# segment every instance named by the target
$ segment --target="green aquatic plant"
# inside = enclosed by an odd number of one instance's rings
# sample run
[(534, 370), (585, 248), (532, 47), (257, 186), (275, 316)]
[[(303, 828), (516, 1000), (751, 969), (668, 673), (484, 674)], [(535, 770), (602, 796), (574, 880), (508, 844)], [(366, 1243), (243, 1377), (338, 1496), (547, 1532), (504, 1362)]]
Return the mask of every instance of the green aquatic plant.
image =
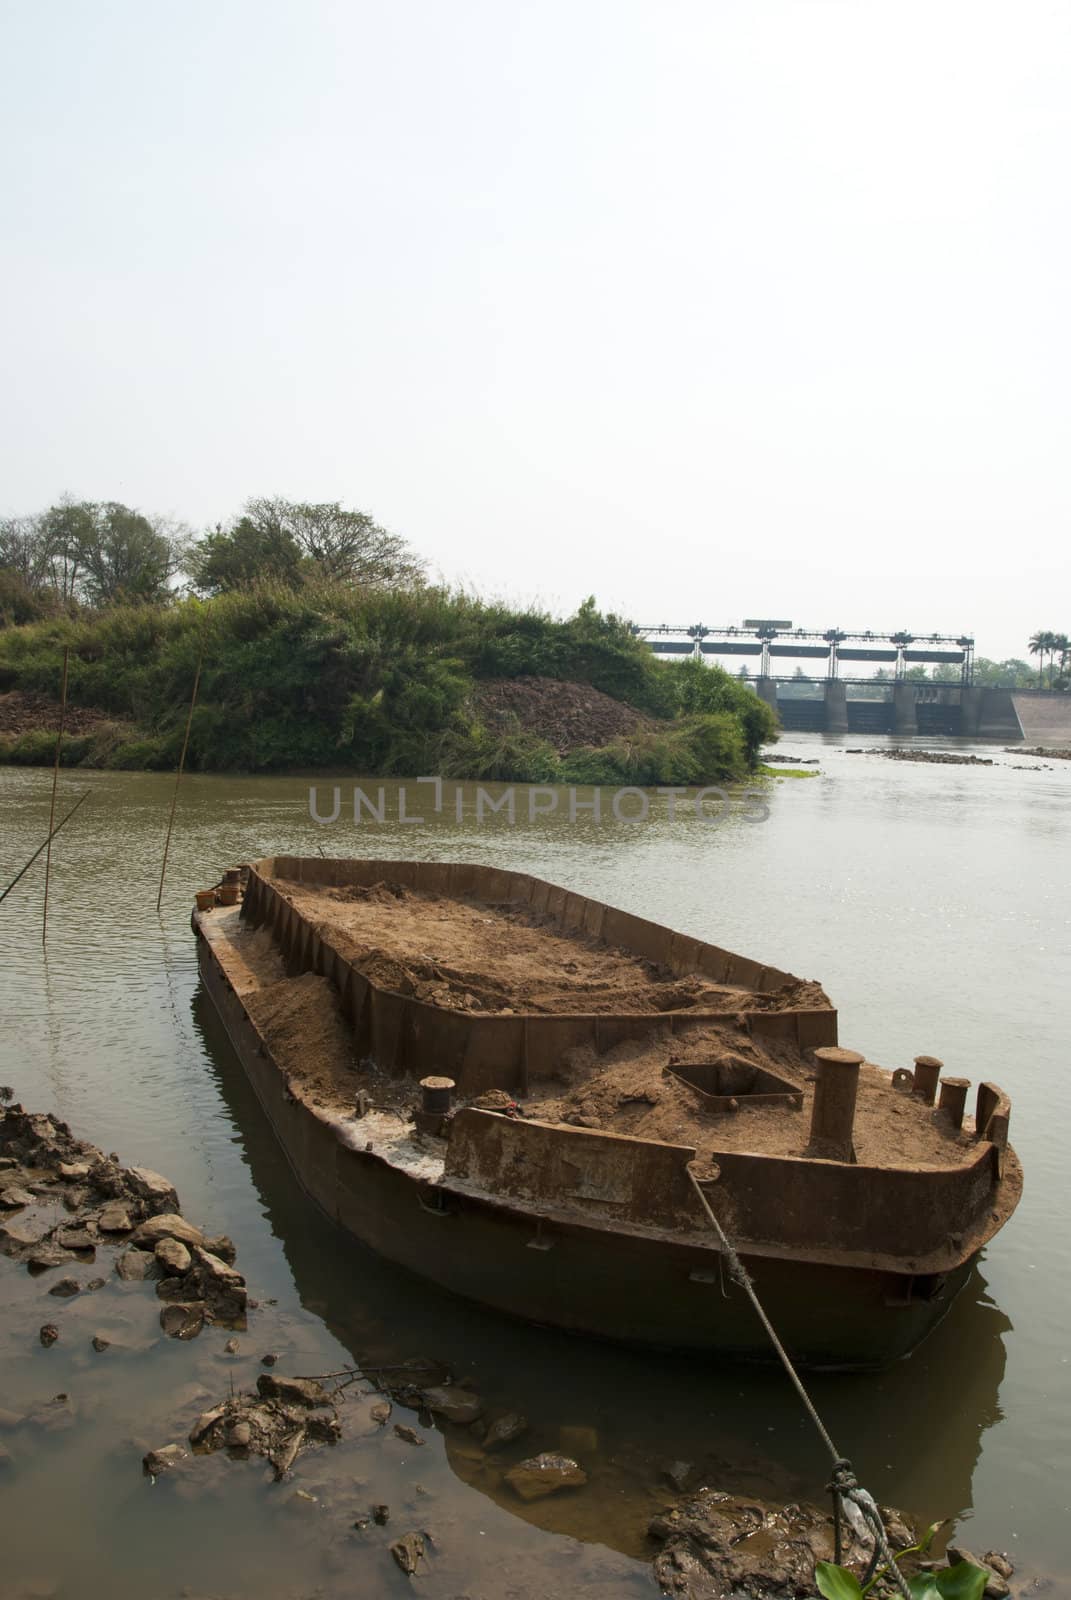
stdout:
[[(913, 1600), (981, 1600), (989, 1574), (983, 1569), (969, 1562), (960, 1561), (954, 1565), (937, 1571), (924, 1571), (905, 1578)], [(826, 1600), (861, 1600), (891, 1571), (888, 1565), (879, 1568), (864, 1585), (849, 1569), (831, 1562), (822, 1561), (816, 1564), (815, 1579), (820, 1594)], [(925, 1554), (942, 1523), (937, 1521), (928, 1527), (923, 1537), (916, 1543), (897, 1553), (897, 1563), (910, 1556)]]

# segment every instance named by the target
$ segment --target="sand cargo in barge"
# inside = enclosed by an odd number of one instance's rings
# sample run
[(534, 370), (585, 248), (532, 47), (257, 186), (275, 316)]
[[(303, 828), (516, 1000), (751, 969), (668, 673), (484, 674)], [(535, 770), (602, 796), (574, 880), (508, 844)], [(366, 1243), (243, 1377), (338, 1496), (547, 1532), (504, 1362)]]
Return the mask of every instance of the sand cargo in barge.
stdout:
[(910, 1351), (942, 1315), (981, 1249), (1011, 1215), (1021, 1192), (1021, 1169), (1008, 1141), (1010, 1102), (997, 1086), (982, 1081), (967, 1117), (968, 1080), (944, 1076), (931, 1056), (890, 1073), (837, 1046), (837, 1015), (820, 987), (524, 874), (475, 865), (276, 857), (228, 872), (220, 892), (201, 894), (193, 919), (204, 983), (300, 1182), (328, 1214), (372, 1249), (454, 1292), (527, 1319), (625, 1341), (762, 1358), (769, 1353), (745, 1295), (726, 1275), (695, 1181), (735, 1243), (790, 1351), (808, 1365), (877, 1367)]

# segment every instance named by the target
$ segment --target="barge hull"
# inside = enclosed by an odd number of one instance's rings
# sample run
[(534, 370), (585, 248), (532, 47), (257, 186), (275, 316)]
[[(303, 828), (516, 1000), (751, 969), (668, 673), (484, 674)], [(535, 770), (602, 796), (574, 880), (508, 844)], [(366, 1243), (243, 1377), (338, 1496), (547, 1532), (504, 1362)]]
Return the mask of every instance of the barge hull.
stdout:
[[(248, 1014), (210, 938), (194, 917), (200, 973), (237, 1055), (301, 1185), (327, 1215), (373, 1251), (456, 1294), (518, 1318), (635, 1345), (717, 1353), (733, 1359), (769, 1360), (773, 1355), (746, 1296), (721, 1270), (719, 1254), (708, 1245), (632, 1235), (584, 1220), (542, 1220), (521, 1207), (431, 1184), (359, 1146), (360, 1123), (352, 1123), (354, 1143), (288, 1088), (286, 1076)], [(944, 1315), (971, 1268), (969, 1259), (937, 1281), (892, 1272), (744, 1252), (742, 1257), (773, 1322), (796, 1360), (812, 1368), (880, 1368), (908, 1353)]]

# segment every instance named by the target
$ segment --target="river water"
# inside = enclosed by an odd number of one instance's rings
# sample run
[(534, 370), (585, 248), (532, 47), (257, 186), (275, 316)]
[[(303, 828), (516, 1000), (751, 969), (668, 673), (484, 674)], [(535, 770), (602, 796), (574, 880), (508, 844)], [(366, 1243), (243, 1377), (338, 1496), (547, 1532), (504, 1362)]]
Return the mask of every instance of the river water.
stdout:
[[(957, 1075), (995, 1080), (1013, 1097), (1012, 1136), (1026, 1170), (1026, 1195), (943, 1322), (915, 1355), (882, 1375), (814, 1376), (810, 1387), (834, 1436), (878, 1500), (955, 1523), (968, 1545), (1008, 1550), (1024, 1574), (1071, 1575), (1068, 1190), (1071, 882), (1071, 765), (983, 750), (994, 766), (913, 765), (847, 751), (848, 740), (795, 735), (777, 753), (820, 759), (820, 776), (771, 782), (764, 821), (737, 797), (716, 822), (658, 800), (643, 823), (577, 814), (475, 816), (473, 791), (434, 814), (410, 785), (406, 808), (425, 822), (399, 823), (397, 786), (386, 785), (386, 821), (353, 823), (348, 781), (336, 824), (310, 819), (308, 780), (190, 776), (183, 783), (161, 917), (154, 906), (172, 779), (151, 774), (63, 773), (61, 803), (87, 788), (91, 796), (54, 848), (47, 956), (42, 956), (40, 862), (0, 908), (1, 1081), (28, 1107), (56, 1111), (80, 1134), (173, 1179), (189, 1218), (233, 1235), (257, 1310), (236, 1358), (223, 1355), (225, 1330), (208, 1330), (191, 1345), (162, 1339), (148, 1286), (119, 1284), (61, 1303), (14, 1264), (0, 1259), (0, 1410), (22, 1415), (59, 1391), (70, 1395), (74, 1421), (58, 1430), (25, 1424), (1, 1432), (2, 1594), (132, 1600), (176, 1596), (402, 1595), (411, 1586), (386, 1551), (391, 1539), (413, 1528), (433, 1535), (420, 1589), (432, 1596), (525, 1596), (564, 1586), (594, 1596), (654, 1595), (646, 1523), (672, 1496), (663, 1475), (668, 1461), (692, 1464), (691, 1482), (821, 1499), (828, 1466), (798, 1404), (776, 1372), (628, 1351), (531, 1329), (455, 1301), (376, 1259), (322, 1218), (298, 1188), (199, 987), (189, 913), (193, 893), (235, 862), (276, 851), (505, 862), (823, 983), (840, 1009), (842, 1041), (891, 1068), (933, 1052)], [(210, 1457), (154, 1485), (140, 1475), (143, 1450), (182, 1437), (199, 1409), (254, 1380), (269, 1349), (283, 1371), (316, 1373), (424, 1356), (444, 1360), (493, 1406), (529, 1417), (523, 1453), (566, 1446), (590, 1474), (585, 1489), (523, 1506), (480, 1451), (429, 1429), (420, 1449), (369, 1423), (341, 1446), (302, 1456), (291, 1482), (269, 1484), (264, 1465)], [(0, 864), (5, 882), (47, 831), (50, 773), (0, 771)], [(392, 1505), (390, 1525), (353, 1528), (374, 1501)], [(36, 1328), (59, 1320), (61, 1342), (42, 1349)], [(331, 782), (319, 781), (318, 807), (330, 810)], [(113, 1340), (101, 1355), (89, 1343), (95, 1332)]]

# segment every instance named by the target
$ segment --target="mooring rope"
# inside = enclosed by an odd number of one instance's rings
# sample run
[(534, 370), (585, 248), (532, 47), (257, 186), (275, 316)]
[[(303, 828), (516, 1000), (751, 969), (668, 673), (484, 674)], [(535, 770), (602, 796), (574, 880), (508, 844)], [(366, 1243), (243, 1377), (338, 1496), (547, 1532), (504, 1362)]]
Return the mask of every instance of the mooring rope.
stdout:
[(833, 1496), (835, 1559), (838, 1565), (842, 1558), (841, 1501), (849, 1501), (857, 1507), (873, 1532), (876, 1546), (875, 1560), (870, 1565), (874, 1568), (879, 1553), (904, 1600), (912, 1600), (910, 1589), (892, 1554), (879, 1510), (872, 1496), (858, 1484), (850, 1461), (841, 1455), (800, 1378), (792, 1361), (765, 1311), (750, 1277), (712, 1208), (695, 1175), (689, 1166), (687, 1172), (701, 1205), (717, 1236), (728, 1267), (730, 1277), (745, 1291), (783, 1367), (832, 1460), (832, 1476), (829, 1488)]

